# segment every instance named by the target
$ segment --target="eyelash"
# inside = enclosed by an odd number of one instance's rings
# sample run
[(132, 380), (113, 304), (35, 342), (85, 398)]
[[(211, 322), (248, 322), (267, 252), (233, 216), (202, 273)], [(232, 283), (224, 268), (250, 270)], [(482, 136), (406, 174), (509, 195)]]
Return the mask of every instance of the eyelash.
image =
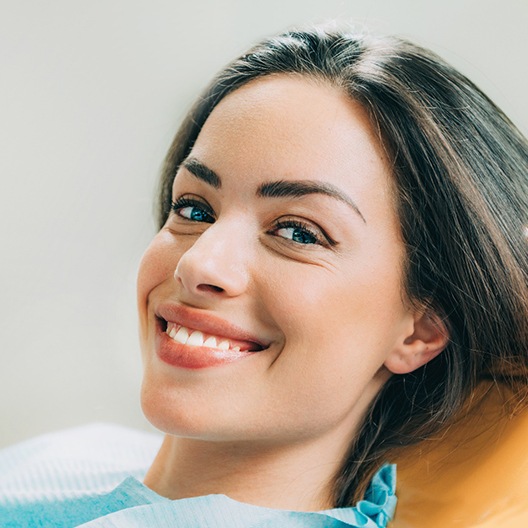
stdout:
[(186, 220), (198, 222), (201, 220), (196, 220), (190, 219), (185, 217), (180, 214), (181, 210), (187, 207), (196, 207), (200, 209), (212, 219), (212, 221), (207, 223), (214, 223), (214, 215), (212, 210), (204, 203), (198, 200), (182, 196), (175, 201), (171, 201), (171, 211)]
[[(185, 220), (192, 222), (199, 222), (214, 223), (215, 219), (212, 209), (202, 202), (198, 200), (183, 196), (171, 202), (171, 211)], [(291, 228), (301, 230), (306, 233), (316, 241), (316, 242), (307, 244), (283, 237), (286, 240), (291, 240), (294, 244), (301, 245), (318, 245), (326, 247), (337, 244), (323, 232), (322, 234), (313, 229), (309, 224), (296, 220), (295, 219), (277, 221), (269, 233), (273, 233), (281, 229), (287, 229)], [(181, 215), (181, 210), (188, 207), (197, 207), (204, 213), (210, 217), (213, 221), (202, 220), (187, 218)]]
[(290, 240), (293, 242), (300, 245), (318, 245), (325, 246), (332, 245), (332, 241), (325, 235), (322, 235), (315, 230), (309, 225), (300, 221), (296, 220), (283, 220), (275, 223), (272, 232), (275, 232), (281, 229), (286, 229), (290, 228), (302, 230), (305, 234), (306, 233), (316, 241), (312, 244), (304, 244), (301, 242), (296, 241), (292, 239)]

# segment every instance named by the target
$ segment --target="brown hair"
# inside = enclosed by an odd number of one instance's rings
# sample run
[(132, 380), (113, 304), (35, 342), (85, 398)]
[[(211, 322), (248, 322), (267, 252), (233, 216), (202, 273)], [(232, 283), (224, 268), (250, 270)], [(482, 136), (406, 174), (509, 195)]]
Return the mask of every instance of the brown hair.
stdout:
[(392, 376), (375, 399), (335, 481), (335, 507), (349, 506), (361, 497), (374, 471), (387, 459), (394, 449), (420, 441), (438, 431), (458, 412), (480, 380), (491, 377), (519, 390), (528, 387), (528, 258), (526, 230), (528, 223), (528, 143), (511, 122), (473, 83), (433, 53), (399, 38), (361, 36), (348, 31), (317, 29), (293, 31), (263, 41), (219, 73), (185, 118), (167, 155), (161, 179), (159, 202), (159, 225), (163, 225), (170, 210), (171, 186), (178, 167), (189, 153), (207, 117), (224, 96), (253, 79), (272, 74), (299, 74), (314, 77), (340, 87), (366, 108), (391, 161), (398, 191), (398, 210), (407, 256), (404, 285), (409, 300), (428, 306), (444, 319), (450, 334), (449, 344), (438, 357), (412, 373)]

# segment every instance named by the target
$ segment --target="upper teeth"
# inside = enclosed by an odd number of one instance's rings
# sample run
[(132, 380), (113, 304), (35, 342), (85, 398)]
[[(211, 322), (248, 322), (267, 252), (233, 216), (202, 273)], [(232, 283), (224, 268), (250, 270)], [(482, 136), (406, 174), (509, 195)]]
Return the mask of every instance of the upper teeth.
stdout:
[(210, 335), (205, 335), (200, 331), (190, 329), (174, 323), (168, 322), (166, 333), (174, 340), (179, 343), (194, 346), (204, 346), (212, 348), (217, 348), (223, 350), (227, 350), (240, 351), (240, 347), (231, 345), (230, 341), (223, 338)]

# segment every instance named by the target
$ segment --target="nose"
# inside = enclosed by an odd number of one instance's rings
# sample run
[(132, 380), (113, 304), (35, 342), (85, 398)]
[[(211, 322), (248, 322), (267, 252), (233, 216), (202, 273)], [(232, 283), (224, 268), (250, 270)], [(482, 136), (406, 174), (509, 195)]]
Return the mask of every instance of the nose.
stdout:
[(235, 297), (245, 292), (249, 282), (248, 257), (249, 253), (246, 238), (239, 227), (234, 223), (217, 221), (204, 231), (181, 257), (174, 272), (174, 278), (181, 283), (184, 289), (189, 293), (196, 296), (218, 296)]

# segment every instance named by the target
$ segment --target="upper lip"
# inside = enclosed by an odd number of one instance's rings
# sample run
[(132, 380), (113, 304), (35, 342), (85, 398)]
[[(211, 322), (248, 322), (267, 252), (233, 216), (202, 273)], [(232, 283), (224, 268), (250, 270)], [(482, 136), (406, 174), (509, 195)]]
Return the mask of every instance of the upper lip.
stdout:
[(156, 316), (166, 321), (176, 323), (182, 326), (203, 332), (203, 333), (238, 341), (246, 341), (256, 344), (263, 349), (268, 347), (270, 343), (266, 343), (261, 339), (234, 324), (203, 310), (186, 307), (180, 304), (166, 303), (159, 305), (155, 312)]

